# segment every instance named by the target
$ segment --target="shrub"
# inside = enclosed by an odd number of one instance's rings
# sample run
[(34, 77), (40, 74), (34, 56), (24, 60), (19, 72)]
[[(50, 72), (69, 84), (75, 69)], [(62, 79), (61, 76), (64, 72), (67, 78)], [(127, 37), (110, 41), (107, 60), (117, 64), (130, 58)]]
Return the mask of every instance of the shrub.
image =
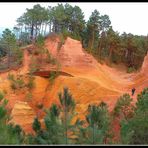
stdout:
[(17, 88), (23, 88), (25, 85), (24, 80), (22, 79), (16, 79), (16, 82)]
[(134, 67), (130, 67), (127, 69), (127, 73), (131, 73), (136, 71)]
[(52, 83), (57, 76), (57, 72), (53, 71), (51, 71), (49, 75), (49, 81)]
[(49, 52), (49, 51), (46, 52), (47, 56), (46, 61), (47, 63), (51, 63), (53, 65), (57, 64), (57, 62), (56, 58), (53, 57)]
[(124, 95), (120, 97), (117, 102), (114, 108), (113, 114), (115, 115), (113, 116), (119, 116), (119, 115), (123, 114), (124, 118), (127, 119), (129, 118), (132, 112), (133, 106), (131, 105), (132, 99), (129, 94), (122, 94)]
[(35, 58), (31, 58), (31, 64), (29, 66), (29, 73), (32, 74), (37, 71), (39, 70), (39, 64), (38, 64), (36, 59)]
[(10, 87), (14, 90), (25, 87), (25, 83), (23, 79), (21, 78), (17, 78), (15, 79), (14, 75), (8, 75), (8, 78), (10, 81), (11, 82)]
[(14, 79), (14, 75), (9, 73), (8, 76), (8, 80), (14, 81), (15, 77)]
[(41, 128), (41, 124), (39, 120), (37, 119), (39, 118), (35, 118), (33, 123), (32, 127), (35, 132), (39, 132)]
[(27, 85), (28, 88), (31, 89), (35, 87), (34, 78), (32, 75), (29, 77), (29, 81)]

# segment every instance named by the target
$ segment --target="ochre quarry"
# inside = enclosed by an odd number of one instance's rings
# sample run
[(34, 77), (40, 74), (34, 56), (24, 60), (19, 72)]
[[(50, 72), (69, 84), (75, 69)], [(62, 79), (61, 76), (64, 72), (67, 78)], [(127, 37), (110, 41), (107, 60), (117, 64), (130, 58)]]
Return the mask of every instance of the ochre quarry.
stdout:
[[(31, 56), (28, 50), (32, 48), (33, 44), (23, 49), (24, 51), (24, 55), (23, 66), (16, 70), (10, 70), (6, 72), (0, 73), (0, 90), (6, 92), (6, 97), (9, 101), (7, 107), (13, 119), (12, 120), (15, 124), (19, 124), (22, 126), (26, 133), (32, 132), (31, 128), (31, 124), (33, 121), (33, 117), (38, 116), (42, 120), (44, 116), (43, 108), (48, 108), (54, 103), (59, 105), (58, 94), (60, 92), (62, 92), (64, 87), (68, 87), (70, 92), (75, 100), (76, 104), (76, 108), (75, 111), (77, 114), (73, 121), (74, 122), (78, 117), (85, 120), (85, 115), (89, 104), (98, 104), (102, 101), (107, 103), (110, 111), (112, 110), (118, 98), (125, 93), (129, 93), (131, 96), (131, 91), (132, 87), (136, 87), (136, 93), (133, 98), (133, 102), (136, 102), (136, 95), (144, 88), (148, 86), (148, 79), (147, 75), (148, 71), (147, 67), (148, 63), (148, 55), (145, 57), (143, 65), (140, 72), (129, 74), (124, 71), (117, 68), (113, 68), (106, 66), (108, 65), (98, 63), (93, 56), (87, 53), (82, 47), (81, 42), (68, 37), (65, 42), (60, 49), (56, 50), (60, 41), (58, 37), (51, 39), (50, 37), (45, 40), (45, 46), (52, 55), (54, 57), (55, 57), (60, 64), (60, 73), (66, 73), (66, 75), (62, 74), (57, 76), (55, 80), (51, 83), (47, 77), (49, 71), (53, 68), (48, 64), (43, 64), (40, 71), (44, 71), (35, 75), (35, 88), (31, 89), (32, 96), (31, 100), (27, 99), (26, 96), (28, 92), (28, 89), (22, 89), (15, 92), (11, 90), (9, 81), (7, 78), (9, 73), (17, 75), (22, 75), (27, 78), (28, 76), (29, 67)], [(38, 104), (43, 105), (42, 109), (38, 108)]]

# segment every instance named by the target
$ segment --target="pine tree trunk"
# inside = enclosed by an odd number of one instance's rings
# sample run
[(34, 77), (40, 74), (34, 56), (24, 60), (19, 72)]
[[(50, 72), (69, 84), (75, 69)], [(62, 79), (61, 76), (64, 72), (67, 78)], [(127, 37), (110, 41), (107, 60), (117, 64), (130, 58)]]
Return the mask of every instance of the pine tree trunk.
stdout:
[(43, 35), (43, 23), (42, 26), (41, 35)]
[(111, 45), (109, 52), (109, 62), (113, 63), (112, 62), (112, 57), (113, 47)]
[(40, 23), (39, 30), (39, 35), (41, 32), (41, 25)]
[(49, 24), (49, 35), (51, 32), (51, 21)]
[(92, 39), (91, 46), (91, 50), (93, 50), (94, 45), (94, 41), (95, 37), (93, 36), (95, 36), (95, 32), (93, 30), (92, 35)]
[(35, 40), (37, 37), (37, 30), (38, 32), (37, 27), (37, 23), (36, 25), (36, 29)]
[(46, 22), (44, 32), (44, 37), (46, 34), (47, 24)]
[(31, 29), (31, 41), (33, 41), (34, 31), (34, 24), (32, 24)]
[(10, 68), (10, 47), (8, 50), (8, 68)]
[(101, 52), (102, 40), (102, 36), (100, 39), (98, 51), (100, 61), (101, 59)]

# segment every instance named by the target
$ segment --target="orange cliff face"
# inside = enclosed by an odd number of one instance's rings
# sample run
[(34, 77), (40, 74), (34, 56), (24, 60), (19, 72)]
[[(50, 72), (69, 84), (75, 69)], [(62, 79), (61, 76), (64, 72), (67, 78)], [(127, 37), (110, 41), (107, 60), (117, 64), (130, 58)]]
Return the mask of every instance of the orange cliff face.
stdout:
[[(62, 45), (61, 49), (57, 51), (59, 39), (52, 40), (48, 37), (45, 42), (45, 46), (48, 50), (60, 63), (60, 70), (69, 74), (73, 77), (61, 75), (56, 78), (52, 85), (48, 79), (39, 76), (35, 76), (35, 88), (31, 91), (32, 95), (32, 99), (30, 100), (26, 99), (27, 91), (29, 91), (25, 88), (19, 91), (14, 92), (10, 89), (10, 85), (7, 79), (8, 72), (0, 74), (0, 90), (8, 91), (6, 97), (9, 101), (8, 107), (10, 110), (13, 118), (14, 123), (19, 124), (25, 127), (24, 129), (26, 132), (30, 132), (31, 124), (33, 121), (33, 117), (38, 116), (41, 120), (45, 114), (36, 106), (41, 103), (45, 108), (49, 108), (53, 103), (59, 104), (58, 95), (59, 92), (63, 92), (63, 87), (68, 87), (70, 92), (75, 100), (76, 104), (76, 110), (77, 114), (75, 118), (80, 117), (81, 119), (85, 119), (85, 115), (89, 104), (98, 104), (102, 101), (107, 103), (111, 112), (117, 100), (122, 94), (127, 93), (131, 94), (131, 89), (134, 85), (137, 88), (136, 93), (139, 93), (143, 88), (148, 86), (147, 80), (147, 76), (144, 74), (147, 68), (148, 59), (145, 58), (143, 67), (139, 74), (128, 74), (124, 71), (120, 71), (117, 69), (108, 67), (108, 66), (100, 64), (93, 58), (93, 56), (85, 52), (80, 41), (75, 40), (68, 37), (66, 40), (64, 45)], [(28, 52), (24, 48), (24, 58), (23, 67), (16, 71), (10, 71), (9, 73), (21, 74), (27, 77), (28, 70), (30, 61), (30, 56)], [(25, 105), (30, 107), (29, 110), (19, 111), (22, 109), (18, 106), (22, 103), (18, 103), (18, 101), (26, 102)], [(41, 68), (49, 72), (51, 67), (47, 64), (42, 64)], [(27, 122), (23, 120), (23, 116), (25, 116), (25, 120), (29, 121)], [(136, 97), (134, 96), (134, 100), (136, 101)], [(27, 111), (28, 112), (28, 120), (27, 118)], [(21, 111), (21, 115), (19, 114)]]

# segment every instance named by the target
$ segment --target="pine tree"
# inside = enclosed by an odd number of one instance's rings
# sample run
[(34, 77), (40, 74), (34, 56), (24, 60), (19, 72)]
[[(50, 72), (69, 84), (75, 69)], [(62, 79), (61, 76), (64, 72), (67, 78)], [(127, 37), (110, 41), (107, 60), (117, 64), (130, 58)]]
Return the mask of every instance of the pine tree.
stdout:
[(39, 120), (37, 119), (39, 118), (35, 118), (32, 126), (34, 131), (38, 133), (41, 129), (41, 124)]
[[(107, 109), (107, 105), (103, 102), (101, 102), (100, 105), (97, 106), (93, 105), (89, 105), (88, 108), (88, 115), (86, 116), (86, 120), (88, 123), (88, 127), (87, 127), (88, 129), (87, 130), (89, 134), (90, 130), (92, 134), (90, 134), (92, 137), (91, 144), (100, 144), (105, 143), (103, 144), (107, 143), (107, 139), (108, 139), (110, 135), (109, 133), (110, 127), (109, 128), (110, 123), (110, 119), (109, 114)], [(91, 140), (91, 137), (89, 137), (90, 138)]]
[(71, 121), (73, 114), (73, 113), (75, 106), (75, 102), (72, 96), (68, 91), (68, 88), (64, 88), (63, 96), (62, 93), (59, 93), (59, 100), (61, 104), (61, 109), (64, 114), (63, 116), (64, 116), (65, 132), (65, 141), (67, 145), (68, 143), (68, 137), (67, 133), (68, 135), (68, 129), (69, 131), (68, 127), (70, 123), (69, 122)]

